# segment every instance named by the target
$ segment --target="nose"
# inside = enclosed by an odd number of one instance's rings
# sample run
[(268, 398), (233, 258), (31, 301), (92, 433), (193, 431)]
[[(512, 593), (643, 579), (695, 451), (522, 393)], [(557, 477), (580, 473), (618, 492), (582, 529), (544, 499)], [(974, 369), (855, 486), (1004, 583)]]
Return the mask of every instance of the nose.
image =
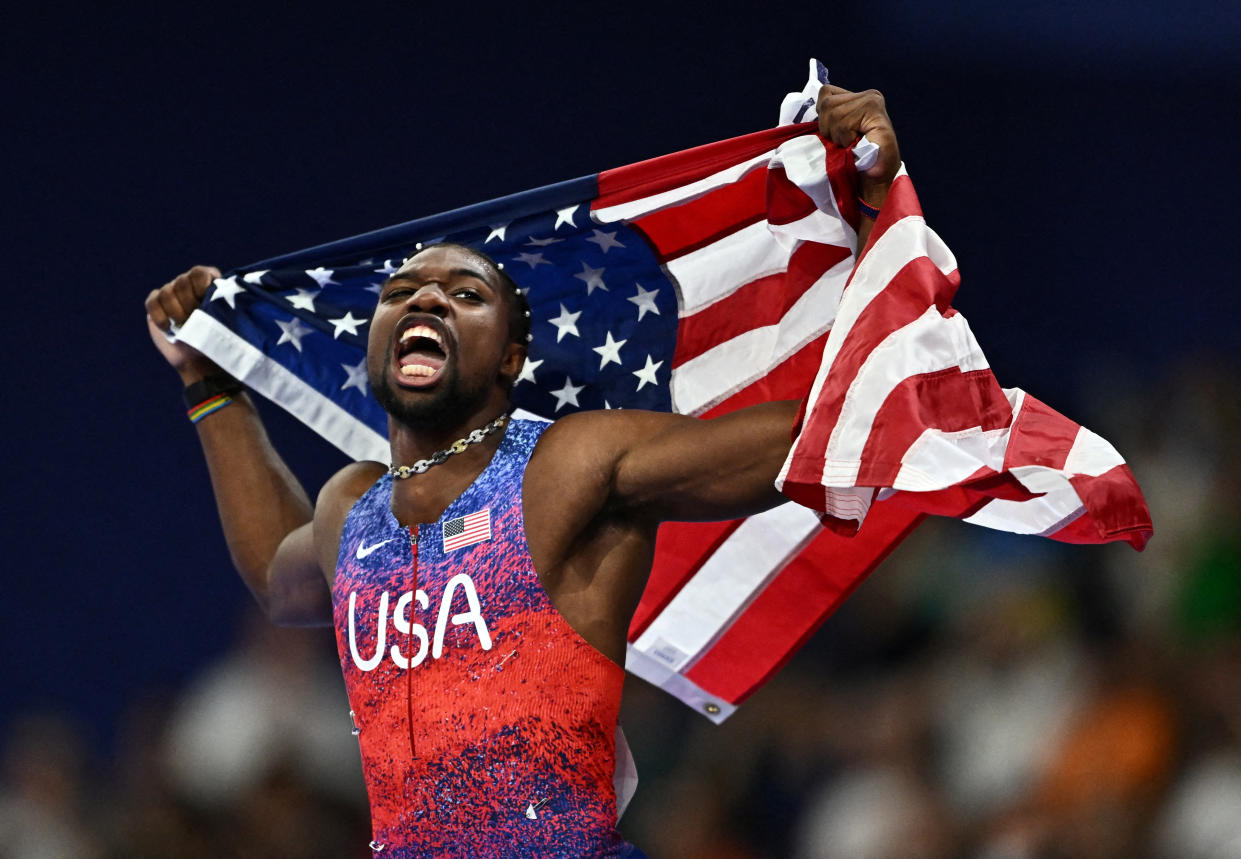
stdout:
[(449, 304), (448, 299), (440, 283), (434, 281), (430, 281), (423, 284), (412, 294), (407, 303), (408, 309), (441, 316), (445, 315)]

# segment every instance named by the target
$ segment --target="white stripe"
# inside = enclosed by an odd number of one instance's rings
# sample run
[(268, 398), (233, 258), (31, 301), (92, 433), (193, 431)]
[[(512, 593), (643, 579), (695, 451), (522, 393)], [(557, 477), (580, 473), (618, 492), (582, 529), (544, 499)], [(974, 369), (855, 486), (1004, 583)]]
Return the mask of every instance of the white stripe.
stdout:
[(356, 460), (370, 460), (387, 463), (391, 457), (388, 440), (277, 362), (269, 358), (249, 342), (206, 313), (195, 310), (179, 331), (178, 338), (201, 352), (248, 387), (288, 410), (313, 430)]
[(1100, 436), (1084, 427), (1080, 427), (1066, 460), (1063, 471), (1071, 475), (1080, 475), (1099, 476), (1124, 463), (1124, 459), (1112, 445)]
[(765, 376), (807, 344), (827, 331), (833, 323), (833, 314), (849, 274), (852, 258), (847, 258), (828, 270), (803, 294), (778, 323), (750, 329), (673, 369), (670, 384), (671, 399), (674, 411), (686, 414), (698, 414)]
[(893, 488), (910, 491), (930, 491), (962, 482), (985, 466), (997, 472), (1002, 470), (1010, 430), (1003, 428), (984, 431), (978, 427), (954, 432), (948, 432), (928, 427), (902, 456), (900, 469), (893, 483)]
[(667, 262), (664, 267), (679, 286), (683, 304), (678, 313), (683, 317), (689, 316), (726, 297), (753, 280), (786, 271), (790, 253), (772, 234), (768, 224), (764, 220), (749, 225), (694, 251)]
[[(890, 334), (868, 354), (851, 383), (840, 406), (838, 418), (826, 446), (828, 465), (824, 472), (825, 485), (852, 485), (828, 482), (832, 463), (859, 463), (879, 411), (893, 390), (908, 378), (920, 374), (957, 367), (964, 371), (986, 368), (986, 362), (963, 316), (957, 314), (945, 319), (935, 307), (929, 307), (919, 318)], [(941, 482), (935, 489), (950, 484)]]
[(750, 158), (694, 182), (653, 195), (628, 202), (592, 210), (591, 216), (596, 222), (605, 223), (621, 220), (631, 220), (656, 211), (683, 203), (706, 194), (718, 188), (737, 181), (753, 169), (764, 168), (775, 150), (773, 149)]
[(779, 569), (795, 556), (820, 527), (815, 511), (791, 503), (787, 503), (744, 520), (690, 579), (633, 644), (638, 651), (660, 662), (672, 671), (684, 671), (694, 661), (761, 591)]
[(634, 644), (628, 644), (625, 665), (627, 671), (664, 690), (717, 724), (721, 723), (736, 710), (736, 706), (709, 693), (682, 675), (671, 670), (662, 663), (635, 649)]
[(977, 512), (963, 520), (970, 523), (1018, 534), (1048, 535), (1054, 533), (1080, 515), (1084, 509), (1075, 491), (1067, 481), (1061, 481), (1060, 488), (1040, 497), (1022, 501), (1002, 499), (993, 499)]
[(810, 197), (817, 207), (818, 211), (793, 223), (771, 227), (776, 231), (790, 238), (848, 247), (856, 253), (857, 236), (851, 225), (840, 214), (827, 171), (824, 144), (817, 135), (807, 135), (789, 140), (780, 146), (772, 158), (770, 167), (782, 166), (789, 180)]

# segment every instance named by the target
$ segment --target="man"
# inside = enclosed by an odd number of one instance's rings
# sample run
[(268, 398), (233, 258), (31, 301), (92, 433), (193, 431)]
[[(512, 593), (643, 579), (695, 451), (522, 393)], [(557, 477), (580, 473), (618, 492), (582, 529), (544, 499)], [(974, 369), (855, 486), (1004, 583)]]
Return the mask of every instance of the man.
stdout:
[[(328, 480), (314, 506), (270, 445), (250, 401), (204, 356), (164, 336), (200, 304), (217, 270), (197, 266), (149, 295), (145, 304), (153, 342), (186, 383), (233, 562), (272, 621), (291, 624), (334, 623), (370, 795), (375, 853), (399, 856), (641, 856), (615, 832), (614, 741), (627, 629), (647, 579), (659, 522), (725, 519), (754, 514), (784, 501), (772, 486), (789, 449), (798, 402), (767, 403), (709, 421), (663, 413), (619, 411), (577, 413), (549, 425), (508, 419), (510, 391), (525, 362), (529, 312), (516, 286), (489, 258), (466, 247), (446, 243), (417, 251), (383, 286), (370, 324), (367, 361), (370, 386), (388, 413), (392, 469), (375, 462), (354, 463)], [(881, 148), (878, 161), (859, 179), (862, 200), (878, 209), (900, 164), (896, 140), (880, 94), (824, 86), (818, 97), (820, 132), (846, 147), (864, 133)], [(858, 236), (863, 244), (871, 224), (865, 220)]]

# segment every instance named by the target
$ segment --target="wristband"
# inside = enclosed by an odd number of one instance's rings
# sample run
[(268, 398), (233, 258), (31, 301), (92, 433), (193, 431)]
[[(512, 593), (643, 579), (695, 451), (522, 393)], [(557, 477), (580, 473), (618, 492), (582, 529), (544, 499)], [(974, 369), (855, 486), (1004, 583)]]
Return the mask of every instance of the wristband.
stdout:
[(219, 394), (187, 410), (187, 415), (192, 423), (197, 423), (206, 416), (215, 412), (232, 402), (232, 398), (225, 394)]
[(232, 396), (244, 390), (244, 386), (232, 377), (224, 374), (213, 374), (189, 385), (183, 390), (183, 399), (187, 409), (187, 415), (192, 423), (197, 423), (203, 418), (226, 406), (232, 402)]
[(879, 217), (880, 209), (870, 205), (858, 195), (857, 200), (857, 204), (861, 213), (872, 220), (875, 220)]
[(244, 386), (231, 376), (224, 374), (213, 374), (204, 377), (200, 380), (189, 385), (183, 390), (183, 400), (187, 409), (192, 410), (209, 400), (219, 395), (234, 395), (244, 390)]

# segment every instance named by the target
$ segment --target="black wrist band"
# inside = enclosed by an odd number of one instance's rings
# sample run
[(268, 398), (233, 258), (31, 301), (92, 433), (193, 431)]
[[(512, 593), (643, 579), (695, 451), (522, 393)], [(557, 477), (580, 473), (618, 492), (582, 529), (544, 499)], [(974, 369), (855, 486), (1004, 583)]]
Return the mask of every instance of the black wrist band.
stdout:
[(192, 409), (209, 399), (221, 394), (234, 395), (245, 390), (244, 386), (231, 376), (224, 374), (212, 374), (187, 386), (183, 392), (183, 400), (187, 409)]

